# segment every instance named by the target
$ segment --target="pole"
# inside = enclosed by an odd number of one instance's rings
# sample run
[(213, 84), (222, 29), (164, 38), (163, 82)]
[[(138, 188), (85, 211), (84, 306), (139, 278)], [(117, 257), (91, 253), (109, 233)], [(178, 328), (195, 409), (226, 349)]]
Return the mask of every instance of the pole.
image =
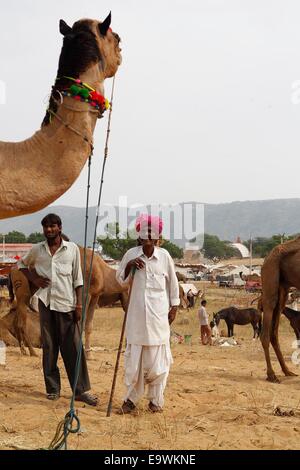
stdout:
[(250, 276), (252, 273), (252, 254), (253, 250), (252, 243), (252, 233), (250, 236)]
[(3, 263), (5, 259), (5, 236), (3, 233), (3, 245), (2, 249), (3, 248), (2, 252), (2, 256), (3, 260), (2, 259)]
[(129, 293), (127, 307), (124, 316), (119, 345), (118, 349), (116, 362), (115, 366), (113, 379), (111, 391), (106, 416), (110, 417), (111, 414), (112, 404), (115, 388), (117, 376), (119, 365), (120, 358), (123, 342), (127, 317), (128, 309), (129, 307), (132, 290), (133, 283), (135, 270), (133, 270), (132, 273), (132, 279), (131, 281)]

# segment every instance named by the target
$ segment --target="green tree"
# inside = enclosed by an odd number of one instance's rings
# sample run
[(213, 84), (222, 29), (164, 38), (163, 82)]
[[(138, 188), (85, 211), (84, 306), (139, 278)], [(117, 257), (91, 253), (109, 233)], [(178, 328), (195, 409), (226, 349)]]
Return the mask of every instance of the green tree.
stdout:
[[(120, 235), (119, 228), (118, 224), (108, 224), (105, 230), (106, 234), (105, 238), (98, 237), (97, 241), (102, 247), (104, 254), (114, 259), (119, 260), (123, 257), (126, 252), (131, 248), (137, 246), (137, 242), (135, 230), (126, 234)], [(163, 248), (167, 250), (173, 258), (183, 258), (183, 250), (173, 243), (167, 240), (163, 240)]]
[(163, 240), (161, 246), (163, 248), (167, 250), (172, 258), (174, 258), (178, 259), (183, 258), (183, 249), (179, 247), (175, 244), (168, 240)]
[(5, 242), (8, 243), (26, 243), (26, 237), (24, 233), (16, 231), (12, 231), (5, 235)]
[[(263, 258), (267, 256), (274, 247), (286, 241), (296, 238), (298, 234), (287, 236), (277, 234), (270, 237), (257, 237), (252, 240), (252, 253), (254, 257), (259, 257)], [(244, 243), (250, 249), (250, 240)]]
[(114, 259), (119, 260), (123, 257), (127, 250), (137, 245), (137, 240), (128, 233), (124, 236), (120, 236), (119, 227), (118, 223), (115, 224), (107, 224), (105, 231), (106, 233), (106, 238), (98, 237), (97, 241), (102, 247), (104, 254)]
[(237, 256), (237, 251), (226, 242), (220, 240), (217, 236), (204, 233), (204, 239), (203, 248), (206, 258), (212, 259), (213, 258), (226, 259)]
[[(281, 243), (281, 236), (277, 235), (272, 236), (268, 238), (269, 237), (259, 237), (252, 239), (252, 255), (255, 257), (260, 257), (264, 258), (274, 247), (280, 243)], [(250, 250), (250, 240), (249, 240), (245, 243)]]
[(32, 232), (27, 238), (27, 242), (29, 243), (33, 243), (33, 244), (41, 242), (45, 240), (45, 238), (43, 234), (39, 232)]

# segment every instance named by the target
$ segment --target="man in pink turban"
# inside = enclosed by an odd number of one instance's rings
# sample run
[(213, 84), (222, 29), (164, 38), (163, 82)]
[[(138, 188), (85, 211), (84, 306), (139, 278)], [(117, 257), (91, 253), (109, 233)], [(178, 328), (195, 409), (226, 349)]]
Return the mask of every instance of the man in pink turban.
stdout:
[(140, 246), (132, 248), (124, 255), (117, 272), (117, 280), (122, 284), (132, 282), (131, 296), (128, 308), (126, 331), (127, 345), (125, 355), (125, 382), (127, 390), (121, 410), (125, 414), (134, 410), (145, 389), (145, 385), (148, 385), (149, 409), (153, 412), (162, 411), (164, 400), (164, 394), (172, 358), (170, 347), (170, 325), (175, 319), (177, 307), (180, 303), (178, 283), (172, 258), (166, 250), (157, 246), (163, 227), (162, 221), (159, 217), (142, 214), (137, 218), (136, 227), (140, 242)]

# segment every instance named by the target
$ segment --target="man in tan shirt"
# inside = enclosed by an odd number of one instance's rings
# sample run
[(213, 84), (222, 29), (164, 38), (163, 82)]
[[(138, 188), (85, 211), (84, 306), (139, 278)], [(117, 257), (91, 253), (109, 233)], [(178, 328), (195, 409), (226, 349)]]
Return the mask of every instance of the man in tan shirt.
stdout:
[[(44, 377), (48, 399), (55, 400), (60, 397), (60, 374), (57, 365), (58, 355), (60, 350), (64, 362), (71, 388), (74, 389), (76, 362), (80, 344), (80, 333), (79, 324), (82, 314), (82, 289), (83, 281), (80, 262), (80, 254), (77, 244), (63, 240), (61, 235), (62, 225), (60, 217), (55, 214), (48, 214), (42, 221), (43, 230), (46, 241), (33, 245), (32, 249), (17, 263), (19, 268), (33, 285), (38, 289), (36, 293), (39, 300), (38, 305), (39, 306), (43, 355), (43, 367)], [(75, 399), (94, 406), (97, 404), (97, 397), (87, 392), (91, 389), (84, 351), (82, 351), (78, 380), (75, 391)]]

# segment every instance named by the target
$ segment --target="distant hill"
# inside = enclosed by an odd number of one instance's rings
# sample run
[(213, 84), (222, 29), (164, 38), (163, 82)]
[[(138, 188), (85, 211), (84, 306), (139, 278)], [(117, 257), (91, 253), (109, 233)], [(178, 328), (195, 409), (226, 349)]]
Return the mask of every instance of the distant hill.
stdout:
[[(300, 199), (275, 199), (273, 200), (245, 201), (238, 201), (230, 203), (218, 204), (204, 204), (204, 208), (205, 232), (216, 235), (221, 239), (234, 241), (238, 235), (243, 240), (249, 239), (251, 233), (253, 237), (262, 236), (270, 236), (274, 234), (284, 233), (288, 235), (300, 232)], [(82, 244), (84, 235), (85, 209), (81, 208), (65, 206), (51, 206), (36, 213), (28, 215), (4, 220), (0, 220), (0, 233), (6, 233), (13, 230), (21, 231), (27, 235), (33, 232), (41, 231), (40, 221), (48, 212), (54, 212), (60, 215), (63, 221), (63, 231), (74, 241)], [(96, 214), (96, 207), (90, 208), (88, 239), (90, 245), (93, 238), (93, 233)]]

